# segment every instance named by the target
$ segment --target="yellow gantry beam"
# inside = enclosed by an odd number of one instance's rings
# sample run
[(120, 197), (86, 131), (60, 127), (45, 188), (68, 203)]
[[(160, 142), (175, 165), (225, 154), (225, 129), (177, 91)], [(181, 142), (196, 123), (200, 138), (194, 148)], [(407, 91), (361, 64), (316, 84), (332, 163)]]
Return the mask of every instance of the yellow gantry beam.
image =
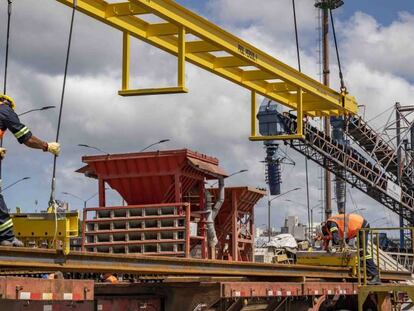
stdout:
[[(298, 115), (319, 116), (332, 116), (353, 114), (357, 113), (357, 104), (354, 97), (337, 92), (278, 60), (176, 3), (171, 0), (131, 0), (120, 3), (109, 3), (103, 0), (77, 0), (77, 9), (91, 17), (120, 30), (124, 33), (124, 44), (123, 79), (121, 95), (134, 95), (134, 90), (128, 89), (129, 63), (129, 36), (135, 37), (178, 57), (178, 87), (166, 89), (185, 92), (184, 79), (184, 62), (188, 61), (201, 68), (209, 71), (241, 86), (251, 91), (276, 101), (294, 110), (298, 111)], [(150, 23), (144, 15), (153, 14), (159, 18), (156, 23)], [(56, 0), (69, 6), (73, 6), (73, 0)], [(252, 126), (256, 126), (256, 122), (252, 122)]]

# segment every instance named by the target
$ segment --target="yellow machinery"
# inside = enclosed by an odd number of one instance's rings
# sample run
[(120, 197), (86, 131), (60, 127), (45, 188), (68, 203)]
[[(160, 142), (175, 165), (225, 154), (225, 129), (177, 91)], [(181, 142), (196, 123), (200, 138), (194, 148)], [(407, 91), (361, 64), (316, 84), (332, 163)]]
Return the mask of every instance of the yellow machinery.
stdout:
[(70, 239), (78, 236), (79, 226), (79, 211), (57, 212), (56, 217), (54, 212), (34, 213), (22, 213), (18, 212), (11, 215), (13, 222), (15, 235), (29, 247), (62, 249), (65, 254), (68, 254), (70, 250)]
[[(403, 231), (408, 232), (414, 237), (414, 227), (406, 227), (404, 228), (365, 228), (361, 229), (362, 237), (361, 241), (357, 241), (357, 247), (362, 249), (361, 253), (358, 252), (357, 268), (358, 282), (358, 311), (363, 311), (363, 305), (368, 296), (372, 294), (376, 294), (378, 299), (379, 305), (383, 303), (390, 293), (397, 297), (400, 294), (406, 294), (414, 302), (414, 286), (408, 282), (406, 283), (399, 283), (376, 285), (369, 285), (368, 283), (366, 261), (361, 258), (366, 258), (367, 254), (376, 255), (376, 266), (377, 264), (379, 274), (381, 275), (380, 262), (380, 232), (389, 231)], [(366, 236), (371, 243), (366, 244)]]
[(352, 275), (357, 276), (358, 259), (358, 255), (356, 250), (348, 250), (344, 252), (340, 251), (333, 253), (329, 253), (325, 251), (300, 251), (296, 253), (297, 263), (298, 264), (317, 266), (325, 266), (344, 267), (348, 267), (352, 268)]
[[(85, 14), (117, 29), (123, 33), (123, 49), (122, 88), (118, 93), (123, 96), (130, 96), (160, 94), (183, 93), (187, 92), (185, 85), (185, 62), (188, 61), (195, 65), (241, 86), (251, 91), (251, 140), (263, 140), (303, 138), (303, 118), (307, 116), (314, 117), (327, 116), (354, 115), (358, 110), (355, 98), (347, 94), (337, 92), (267, 54), (248, 43), (222, 29), (171, 0), (131, 0), (123, 2), (112, 3), (102, 0), (76, 0), (76, 9)], [(129, 81), (130, 75), (130, 38), (136, 38), (150, 44), (178, 57), (178, 69), (177, 86), (149, 89), (131, 89)], [(258, 136), (256, 129), (256, 97), (257, 93), (284, 105), (297, 113), (297, 129), (296, 134), (272, 136)], [(69, 6), (74, 6), (73, 0), (56, 0)], [(156, 16), (158, 21), (153, 23), (149, 22), (151, 16)]]

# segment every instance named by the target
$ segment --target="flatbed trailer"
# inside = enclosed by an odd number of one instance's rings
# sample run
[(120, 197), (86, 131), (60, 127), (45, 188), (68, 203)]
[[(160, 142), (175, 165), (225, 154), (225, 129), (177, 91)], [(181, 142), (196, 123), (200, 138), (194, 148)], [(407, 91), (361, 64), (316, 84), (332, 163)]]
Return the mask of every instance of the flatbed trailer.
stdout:
[[(358, 295), (362, 288), (351, 268), (257, 263), (158, 257), (75, 252), (65, 255), (59, 251), (43, 249), (1, 247), (0, 255), (0, 282), (9, 282), (7, 294), (1, 294), (0, 310), (22, 310), (67, 310), (71, 305), (72, 309), (89, 311), (142, 310), (166, 311), (223, 310), (275, 310), (279, 307), (285, 306), (295, 310), (357, 310)], [(382, 272), (382, 278), (387, 288), (376, 298), (367, 302), (375, 311), (375, 305), (382, 305), (376, 310), (391, 310), (391, 299), (405, 298), (399, 294), (391, 297), (390, 292), (410, 294), (412, 287), (398, 283), (412, 278), (409, 273), (397, 272)], [(38, 278), (59, 271), (63, 273), (64, 280), (46, 280)], [(102, 276), (106, 273), (112, 273), (117, 276), (119, 283), (103, 283)], [(74, 302), (62, 299), (76, 296), (78, 301)], [(75, 295), (63, 295), (76, 291)]]

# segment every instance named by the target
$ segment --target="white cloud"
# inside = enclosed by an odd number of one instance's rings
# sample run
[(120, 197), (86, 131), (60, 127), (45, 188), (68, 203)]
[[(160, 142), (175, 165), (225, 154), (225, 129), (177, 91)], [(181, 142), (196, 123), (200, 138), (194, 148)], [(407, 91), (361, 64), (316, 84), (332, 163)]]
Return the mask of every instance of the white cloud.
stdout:
[(340, 32), (343, 37), (341, 45), (347, 62), (356, 61), (363, 62), (370, 70), (379, 71), (405, 77), (412, 81), (414, 77), (414, 62), (412, 62), (414, 46), (414, 15), (407, 12), (403, 12), (399, 14), (399, 18), (393, 22), (388, 26), (383, 26), (373, 17), (361, 12), (357, 12), (351, 19), (341, 24)]

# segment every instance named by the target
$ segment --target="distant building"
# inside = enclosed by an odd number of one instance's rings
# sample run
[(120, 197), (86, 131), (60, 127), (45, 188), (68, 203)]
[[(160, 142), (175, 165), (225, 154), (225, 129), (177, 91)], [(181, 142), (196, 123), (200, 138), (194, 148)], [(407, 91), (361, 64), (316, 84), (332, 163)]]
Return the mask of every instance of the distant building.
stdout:
[(281, 227), (281, 233), (288, 233), (292, 235), (296, 240), (301, 241), (306, 240), (306, 238), (307, 226), (303, 225), (304, 224), (299, 223), (298, 216), (289, 216), (285, 219), (285, 223), (283, 227)]

